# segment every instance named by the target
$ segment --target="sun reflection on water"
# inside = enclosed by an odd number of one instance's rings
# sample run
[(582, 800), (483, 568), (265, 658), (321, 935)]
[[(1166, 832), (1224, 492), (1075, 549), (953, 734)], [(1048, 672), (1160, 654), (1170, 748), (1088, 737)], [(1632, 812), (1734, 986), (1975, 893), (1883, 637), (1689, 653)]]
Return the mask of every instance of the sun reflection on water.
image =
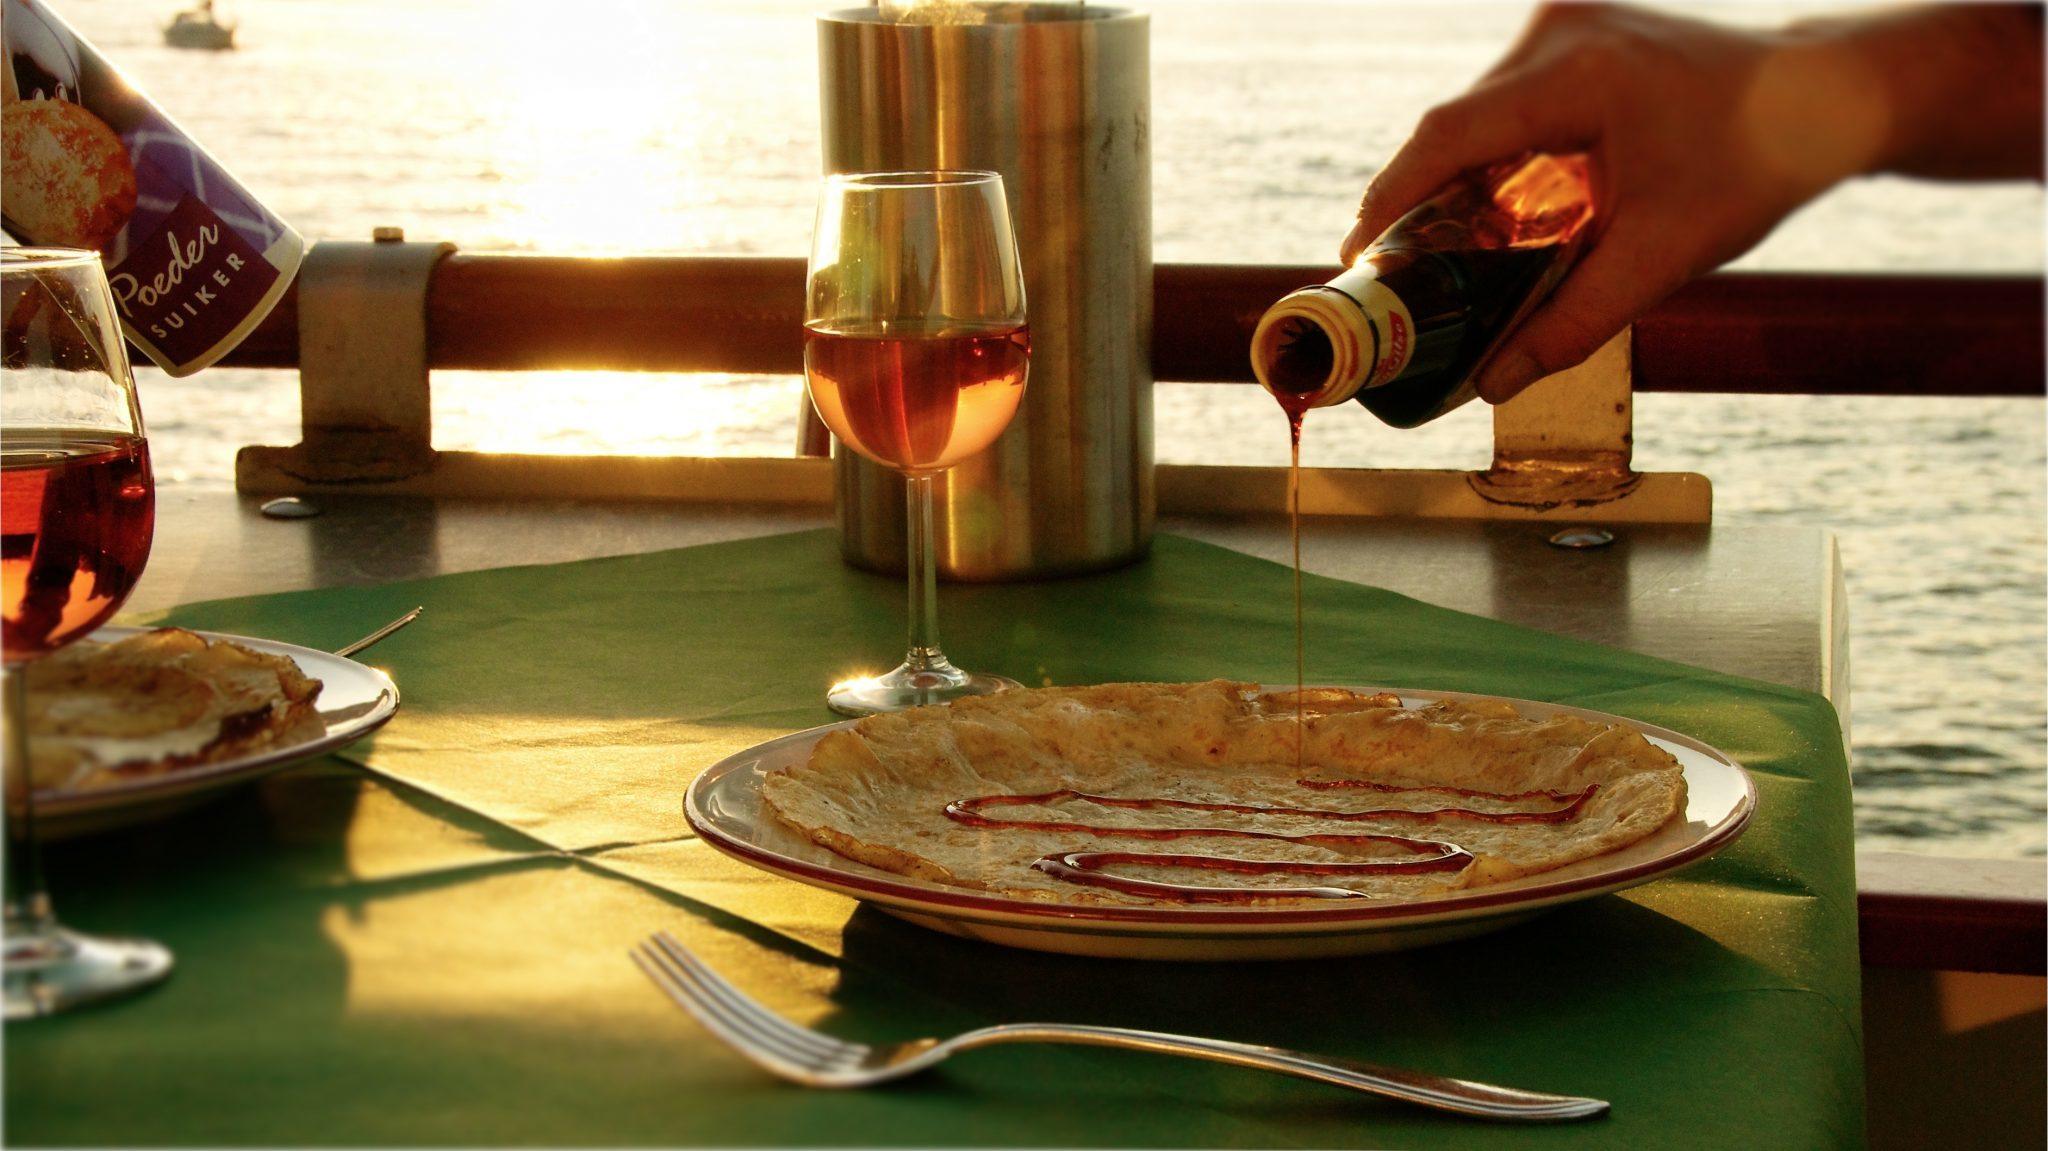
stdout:
[(496, 20), (483, 23), (487, 32), (465, 55), (478, 106), (492, 109), (485, 149), (497, 158), (503, 176), (488, 211), (497, 228), (540, 250), (641, 251), (653, 247), (700, 247), (716, 233), (704, 213), (687, 210), (717, 200), (713, 179), (725, 141), (715, 139), (720, 116), (709, 88), (722, 80), (718, 57), (674, 49), (696, 39), (697, 5), (636, 6), (628, 13), (631, 35), (606, 36), (603, 66), (576, 70), (573, 83), (557, 83), (562, 63), (561, 26), (550, 20)]
[(707, 373), (685, 375), (592, 371), (539, 371), (522, 373), (436, 372), (433, 379), (437, 447), (442, 449), (557, 454), (788, 456), (793, 453), (795, 418), (805, 401), (801, 379)]

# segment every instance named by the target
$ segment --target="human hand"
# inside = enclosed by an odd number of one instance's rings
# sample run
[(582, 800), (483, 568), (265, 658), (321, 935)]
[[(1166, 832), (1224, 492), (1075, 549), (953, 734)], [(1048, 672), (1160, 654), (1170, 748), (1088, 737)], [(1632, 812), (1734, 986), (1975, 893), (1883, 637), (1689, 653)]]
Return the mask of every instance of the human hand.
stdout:
[(1527, 151), (1587, 154), (1597, 208), (1594, 229), (1576, 267), (1480, 368), (1477, 389), (1488, 402), (1501, 403), (1545, 375), (1576, 365), (1675, 288), (1752, 248), (1791, 212), (1836, 182), (1884, 163), (1891, 136), (1881, 78), (1867, 56), (1832, 38), (1798, 31), (1752, 32), (1623, 6), (1560, 3), (1540, 9), (1511, 51), (1465, 95), (1431, 110), (1367, 190), (1356, 225), (1341, 246), (1347, 264), (1398, 217), (1463, 171)]

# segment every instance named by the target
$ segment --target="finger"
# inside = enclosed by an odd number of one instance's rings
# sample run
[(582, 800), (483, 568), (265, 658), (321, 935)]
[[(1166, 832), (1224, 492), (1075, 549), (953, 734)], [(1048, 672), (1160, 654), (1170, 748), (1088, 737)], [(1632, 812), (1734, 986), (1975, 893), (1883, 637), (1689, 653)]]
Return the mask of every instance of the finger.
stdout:
[(1617, 220), (1563, 281), (1551, 298), (1532, 313), (1480, 367), (1476, 386), (1481, 397), (1493, 405), (1505, 402), (1541, 378), (1579, 364), (1688, 278), (1687, 269), (1654, 244), (1642, 242), (1646, 230)]
[(1570, 94), (1541, 91), (1541, 79), (1525, 76), (1486, 84), (1425, 114), (1408, 140), (1367, 187), (1357, 222), (1340, 247), (1341, 258), (1348, 265), (1369, 243), (1405, 213), (1465, 170), (1531, 151), (1572, 151), (1590, 146), (1598, 132), (1596, 111)]

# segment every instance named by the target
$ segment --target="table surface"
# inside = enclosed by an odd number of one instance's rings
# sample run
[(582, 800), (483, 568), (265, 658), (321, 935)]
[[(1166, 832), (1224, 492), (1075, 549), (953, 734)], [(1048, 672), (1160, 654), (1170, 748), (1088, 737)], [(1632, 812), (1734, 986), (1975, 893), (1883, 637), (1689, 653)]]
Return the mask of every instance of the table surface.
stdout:
[[(1781, 983), (1822, 956), (1854, 952), (1842, 866), (1821, 900), (1773, 844), (1821, 840), (1846, 859), (1846, 780), (1769, 775), (1778, 818), (1705, 872), (1548, 915), (1516, 931), (1516, 964), (1485, 945), (1371, 962), (1269, 966), (1182, 965), (1155, 977), (1148, 967), (984, 951), (725, 860), (673, 829), (673, 748), (649, 745), (648, 722), (707, 756), (783, 722), (780, 712), (670, 716), (638, 707), (563, 722), (518, 690), (470, 696), (478, 708), (436, 712), (461, 664), (424, 661), (412, 636), (413, 710), (370, 757), (312, 763), (176, 819), (51, 850), (57, 907), (83, 927), (164, 937), (187, 959), (169, 989), (125, 1007), (9, 1034), (10, 1136), (41, 1143), (273, 1143), (279, 1140), (354, 1143), (1003, 1143), (1022, 1138), (1063, 1145), (1371, 1144), (1375, 1131), (1422, 1131), (1418, 1145), (1607, 1143), (1641, 1134), (1648, 1099), (1683, 1098), (1693, 1145), (1753, 1144), (1760, 1114), (1802, 1145), (1854, 1144), (1861, 1124), (1852, 977), (1830, 991)], [(1597, 552), (1560, 551), (1538, 525), (1320, 521), (1307, 534), (1308, 568), (1465, 612), (1825, 695), (1840, 678), (1839, 570), (1823, 532), (1637, 527)], [(1018, 1047), (963, 1060), (936, 1085), (798, 1100), (714, 1046), (642, 985), (620, 953), (653, 926), (671, 926), (713, 963), (788, 1012), (866, 1038), (937, 1032), (994, 1018), (1056, 1017), (1082, 978), (1092, 1019), (1171, 1030), (1175, 1025), (1545, 1087), (1604, 1067), (1610, 1097), (1634, 1100), (1633, 1121), (1586, 1130), (1409, 1125), (1413, 1117), (1197, 1064), (1138, 1069), (1093, 1055)], [(323, 498), (317, 519), (273, 521), (232, 493), (171, 491), (161, 501), (157, 548), (130, 609), (139, 614), (211, 599), (311, 588), (357, 588), (318, 630), (382, 623), (408, 579), (744, 539), (826, 526), (821, 510)], [(1515, 1000), (1529, 964), (1620, 965), (1581, 988), (1589, 1011), (1511, 1011), (1520, 1041), (1480, 1054), (1453, 1039), (1487, 1029), (1485, 1002)], [(563, 612), (562, 573), (541, 569), (542, 595), (443, 596), (450, 628), (475, 635), (542, 603)], [(1282, 523), (1175, 519), (1160, 528), (1273, 560), (1287, 547)], [(1752, 1084), (1740, 1060), (1699, 1058), (1687, 1049), (1719, 1032), (1783, 1036), (1778, 1084)], [(279, 601), (246, 622), (254, 635), (306, 624), (303, 602)], [(1353, 1002), (1370, 971), (1382, 1025), (1305, 1004)], [(1692, 1041), (1670, 1045), (1657, 1027), (1614, 1029), (1650, 1004)], [(620, 613), (584, 607), (585, 627), (540, 631), (542, 647)], [(896, 599), (884, 581), (867, 581), (869, 612), (889, 613)], [(1782, 744), (1770, 704), (1751, 717), (1757, 739)], [(226, 631), (245, 607), (230, 603), (194, 616)], [(93, 1104), (125, 1082), (128, 1108)], [(248, 1105), (222, 1111), (225, 1084)]]
[[(1803, 527), (1622, 526), (1610, 547), (1574, 551), (1546, 543), (1559, 524), (1357, 519), (1310, 519), (1304, 530), (1303, 564), (1311, 572), (1386, 588), (1438, 606), (1821, 694), (1848, 720), (1846, 606), (1838, 554), (1831, 533)], [(829, 509), (320, 496), (311, 501), (323, 512), (312, 519), (276, 520), (258, 514), (259, 500), (213, 489), (160, 492), (156, 541), (149, 565), (127, 609), (138, 614), (209, 599), (320, 587), (364, 585), (496, 567), (634, 553), (829, 526)], [(1158, 528), (1284, 563), (1289, 549), (1285, 520), (1171, 517)]]

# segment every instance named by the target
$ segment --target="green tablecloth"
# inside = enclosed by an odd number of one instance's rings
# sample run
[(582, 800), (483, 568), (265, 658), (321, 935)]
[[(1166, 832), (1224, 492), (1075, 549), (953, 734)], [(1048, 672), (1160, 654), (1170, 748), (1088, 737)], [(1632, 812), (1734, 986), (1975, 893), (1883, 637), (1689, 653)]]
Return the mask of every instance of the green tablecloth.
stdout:
[[(945, 937), (731, 862), (692, 838), (679, 808), (695, 771), (762, 738), (829, 721), (821, 690), (835, 676), (886, 665), (901, 647), (901, 583), (843, 568), (828, 533), (812, 532), (672, 552), (197, 605), (173, 613), (177, 623), (331, 648), (417, 602), (428, 614), (367, 657), (392, 672), (406, 696), (402, 714), (371, 742), (148, 828), (52, 846), (49, 867), (60, 912), (81, 928), (146, 933), (171, 945), (181, 965), (169, 985), (125, 1004), (6, 1029), (6, 1137), (16, 1144), (885, 1144), (912, 1145), (1830, 1147), (1862, 1142), (1859, 989), (1848, 779), (1836, 716), (1821, 698), (1452, 613), (1372, 588), (1309, 578), (1310, 679), (1477, 691), (1586, 705), (1697, 734), (1747, 764), (1762, 791), (1758, 818), (1732, 849), (1679, 877), (1574, 905), (1479, 940), (1390, 955), (1313, 962), (1176, 965), (1031, 954)], [(1609, 1119), (1549, 1128), (1481, 1125), (1262, 1073), (1105, 1050), (1013, 1047), (975, 1053), (911, 1084), (858, 1093), (812, 1092), (766, 1079), (669, 1006), (624, 958), (632, 942), (668, 927), (742, 985), (792, 1016), (858, 1039), (897, 1038), (1014, 1019), (1059, 1019), (1207, 1033), (1613, 1100)], [(956, 659), (1032, 682), (1293, 678), (1288, 570), (1186, 539), (1163, 538), (1143, 565), (1049, 584), (945, 588), (941, 624)]]

